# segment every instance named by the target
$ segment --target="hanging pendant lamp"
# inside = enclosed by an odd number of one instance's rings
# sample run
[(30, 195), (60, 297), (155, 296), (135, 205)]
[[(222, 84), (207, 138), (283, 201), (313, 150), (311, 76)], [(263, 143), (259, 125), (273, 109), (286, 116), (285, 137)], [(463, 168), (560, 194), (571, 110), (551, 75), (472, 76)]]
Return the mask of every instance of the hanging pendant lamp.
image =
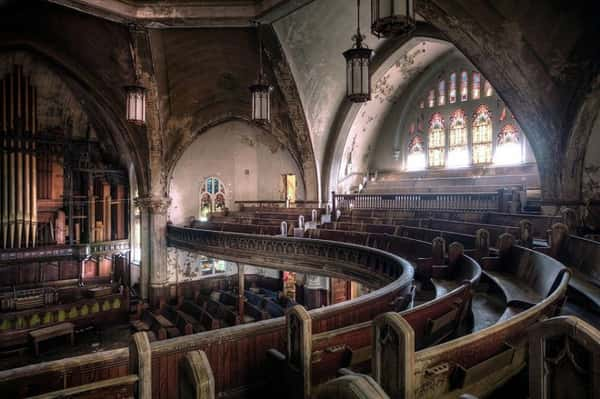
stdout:
[(355, 35), (353, 36), (354, 46), (343, 53), (346, 60), (346, 72), (347, 92), (346, 96), (351, 102), (360, 103), (369, 101), (371, 97), (370, 70), (370, 64), (373, 51), (363, 44), (364, 37), (360, 31), (360, 0), (357, 0), (357, 30)]
[(271, 117), (270, 96), (272, 88), (265, 79), (263, 68), (262, 53), (262, 43), (260, 22), (257, 24), (259, 45), (259, 71), (256, 83), (249, 87), (251, 94), (251, 98), (252, 112), (251, 117), (253, 121), (261, 123), (269, 123)]

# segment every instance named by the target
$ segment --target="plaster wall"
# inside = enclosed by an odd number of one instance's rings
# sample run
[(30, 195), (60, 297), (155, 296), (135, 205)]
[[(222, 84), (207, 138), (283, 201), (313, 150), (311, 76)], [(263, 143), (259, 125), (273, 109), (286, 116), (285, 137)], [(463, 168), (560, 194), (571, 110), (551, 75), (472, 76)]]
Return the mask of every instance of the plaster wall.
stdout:
[(304, 189), (300, 172), (289, 152), (285, 149), (272, 137), (257, 127), (242, 121), (230, 121), (210, 129), (198, 137), (185, 151), (175, 167), (170, 185), (170, 195), (172, 202), (169, 211), (169, 219), (176, 224), (187, 223), (190, 217), (199, 217), (200, 191), (205, 179), (212, 176), (220, 178), (226, 188), (226, 206), (233, 210), (237, 209), (234, 202), (244, 200), (263, 200), (284, 199), (282, 174), (295, 174), (298, 180), (297, 199), (304, 199)]
[(590, 135), (584, 160), (584, 166), (582, 180), (582, 198), (584, 201), (593, 200), (600, 200), (600, 117), (595, 122)]

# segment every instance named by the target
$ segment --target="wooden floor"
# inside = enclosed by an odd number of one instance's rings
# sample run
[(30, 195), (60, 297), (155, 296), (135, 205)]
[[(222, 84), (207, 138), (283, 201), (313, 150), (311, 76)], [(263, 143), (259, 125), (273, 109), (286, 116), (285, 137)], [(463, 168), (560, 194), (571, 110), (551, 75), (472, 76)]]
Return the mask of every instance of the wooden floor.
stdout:
[(9, 356), (3, 356), (0, 353), (0, 370), (4, 370), (21, 366), (86, 354), (101, 351), (127, 347), (131, 336), (129, 324), (125, 323), (102, 329), (91, 329), (81, 332), (75, 334), (75, 345), (69, 345), (69, 337), (65, 336), (40, 343), (40, 357), (34, 355), (32, 346), (27, 347), (21, 355), (13, 354)]

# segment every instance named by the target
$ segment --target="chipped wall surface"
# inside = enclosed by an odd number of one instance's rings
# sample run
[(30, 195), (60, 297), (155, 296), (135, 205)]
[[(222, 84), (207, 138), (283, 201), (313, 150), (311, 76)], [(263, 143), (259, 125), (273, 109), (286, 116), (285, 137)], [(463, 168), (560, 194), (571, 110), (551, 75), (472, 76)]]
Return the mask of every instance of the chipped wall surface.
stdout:
[[(210, 267), (206, 269), (205, 265), (213, 264), (215, 260), (198, 253), (187, 251), (172, 247), (168, 247), (167, 254), (168, 282), (172, 284), (193, 281), (218, 275), (223, 276), (227, 276), (237, 274), (237, 264), (234, 262), (223, 261), (224, 270), (218, 273), (211, 272)], [(244, 271), (245, 275), (257, 275), (270, 278), (279, 278), (279, 270), (253, 266), (249, 265), (244, 265)]]
[(0, 78), (13, 71), (15, 65), (22, 66), (24, 77), (31, 77), (31, 84), (37, 89), (37, 125), (38, 131), (43, 131), (56, 129), (66, 137), (85, 138), (89, 129), (92, 139), (95, 134), (78, 99), (60, 76), (48, 67), (46, 62), (38, 57), (25, 50), (0, 54)]
[(362, 105), (351, 125), (342, 157), (338, 173), (340, 179), (349, 174), (348, 164), (351, 163), (351, 173), (366, 173), (371, 159), (375, 151), (378, 136), (388, 113), (395, 111), (394, 105), (406, 95), (404, 91), (411, 81), (420, 75), (433, 61), (438, 59), (450, 49), (451, 45), (445, 42), (413, 38), (399, 49), (380, 69), (373, 77), (373, 87), (372, 100)]
[[(337, 111), (345, 95), (345, 78), (346, 70), (343, 52), (352, 46), (352, 36), (356, 31), (356, 3), (345, 0), (328, 0), (314, 2), (275, 24), (275, 28), (289, 61), (307, 117), (314, 151), (318, 166), (322, 164), (326, 143)], [(365, 33), (370, 31), (370, 4), (364, 1), (361, 5), (361, 30)], [(383, 43), (371, 35), (367, 35), (366, 45), (375, 50)]]
[(585, 155), (582, 180), (582, 198), (585, 202), (591, 200), (600, 201), (600, 118), (597, 118), (590, 136)]
[[(226, 199), (226, 206), (235, 210), (234, 201), (247, 200), (263, 200), (284, 199), (282, 174), (295, 174), (299, 177), (299, 171), (288, 151), (282, 148), (276, 140), (255, 126), (241, 121), (232, 121), (217, 126), (200, 135), (186, 150), (175, 167), (170, 185), (170, 195), (172, 202), (169, 212), (170, 219), (174, 224), (186, 223), (191, 216), (199, 218), (201, 185), (206, 178), (213, 176), (220, 178), (225, 185)], [(304, 193), (301, 180), (298, 184), (297, 199), (304, 199)]]
[[(486, 105), (490, 111), (492, 122), (492, 141), (496, 141), (501, 128), (507, 124), (514, 124), (523, 135), (523, 161), (527, 163), (535, 163), (535, 158), (526, 137), (527, 132), (523, 132), (511, 111), (504, 103), (494, 89), (491, 97), (486, 97), (484, 91), (485, 76), (481, 75), (480, 99), (471, 99), (472, 87), (472, 72), (479, 72), (456, 48), (452, 50), (430, 67), (414, 80), (403, 94), (401, 99), (392, 106), (373, 141), (374, 153), (370, 158), (369, 170), (374, 171), (397, 172), (405, 170), (409, 142), (412, 137), (410, 133), (412, 125), (414, 135), (419, 135), (427, 142), (429, 122), (433, 113), (440, 113), (443, 118), (446, 130), (446, 139), (449, 143), (449, 130), (452, 114), (455, 110), (462, 109), (465, 113), (469, 139), (471, 141), (473, 116), (480, 105)], [(460, 98), (460, 75), (461, 71), (467, 71), (469, 75), (469, 100), (464, 102)], [(457, 82), (456, 91), (457, 98), (455, 103), (450, 103), (448, 98), (450, 74), (456, 73)], [(442, 106), (437, 105), (438, 81), (443, 78), (446, 83), (446, 104)], [(427, 97), (430, 90), (435, 90), (436, 96), (436, 105), (432, 108), (428, 107)], [(395, 160), (394, 155), (396, 151), (400, 151), (400, 157)], [(420, 102), (425, 102), (425, 109), (420, 109)]]

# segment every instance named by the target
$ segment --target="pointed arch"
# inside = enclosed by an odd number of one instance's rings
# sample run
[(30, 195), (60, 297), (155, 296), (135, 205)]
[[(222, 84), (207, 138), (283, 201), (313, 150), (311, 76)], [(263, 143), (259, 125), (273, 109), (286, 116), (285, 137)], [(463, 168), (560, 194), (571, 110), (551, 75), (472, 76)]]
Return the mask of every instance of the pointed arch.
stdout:
[(428, 139), (429, 167), (443, 167), (445, 164), (445, 151), (446, 141), (445, 128), (443, 116), (439, 113), (434, 113), (430, 119)]
[(414, 171), (421, 170), (425, 169), (426, 165), (426, 161), (425, 146), (422, 136), (418, 135), (413, 137), (410, 141), (408, 145), (408, 151), (406, 167), (407, 171)]
[(490, 163), (492, 160), (492, 126), (491, 113), (486, 105), (480, 105), (476, 110), (473, 117), (472, 132), (472, 140), (473, 144), (472, 149), (472, 156), (473, 164), (481, 164)]
[(522, 148), (520, 134), (516, 126), (512, 124), (506, 124), (497, 135), (496, 142), (496, 150), (494, 156), (494, 163), (502, 165), (516, 164), (522, 162)]
[(468, 140), (466, 118), (465, 112), (459, 108), (453, 112), (450, 119), (449, 136), (448, 167), (463, 167), (469, 165), (469, 161)]

